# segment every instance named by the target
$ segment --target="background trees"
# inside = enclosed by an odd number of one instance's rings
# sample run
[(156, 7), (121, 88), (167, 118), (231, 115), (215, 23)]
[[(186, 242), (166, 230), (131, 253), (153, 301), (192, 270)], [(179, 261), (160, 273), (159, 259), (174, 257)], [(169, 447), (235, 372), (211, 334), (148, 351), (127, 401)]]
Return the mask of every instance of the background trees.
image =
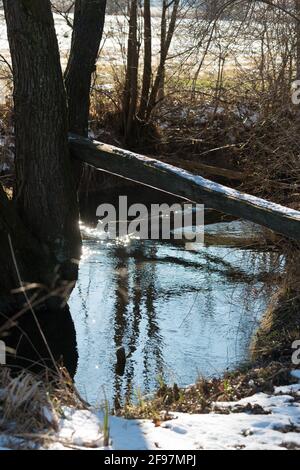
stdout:
[[(153, 54), (152, 45), (152, 15), (151, 8), (155, 4), (149, 0), (144, 0), (140, 6), (136, 0), (129, 1), (129, 28), (127, 52), (127, 61), (125, 75), (122, 110), (125, 142), (130, 145), (135, 145), (139, 139), (139, 132), (143, 136), (145, 136), (140, 125), (145, 126), (149, 121), (155, 106), (164, 98), (164, 93), (166, 66), (171, 43), (174, 35), (178, 18), (178, 13), (180, 0), (163, 1), (161, 6), (160, 19), (160, 49), (157, 69), (153, 69), (152, 58)], [(143, 40), (143, 50), (141, 47), (141, 37)], [(142, 83), (139, 87), (141, 75), (142, 77)], [(142, 29), (139, 28), (142, 22)], [(140, 69), (139, 65), (141, 65), (142, 71)]]

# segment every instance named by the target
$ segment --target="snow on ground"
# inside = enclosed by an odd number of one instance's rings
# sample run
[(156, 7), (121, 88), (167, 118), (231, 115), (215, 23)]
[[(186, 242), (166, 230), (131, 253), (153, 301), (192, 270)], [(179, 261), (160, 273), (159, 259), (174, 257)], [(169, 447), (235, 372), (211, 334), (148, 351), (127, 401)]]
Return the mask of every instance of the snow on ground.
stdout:
[[(111, 435), (113, 450), (143, 450), (148, 449), (153, 450), (157, 449), (168, 450), (227, 450), (242, 449), (251, 450), (280, 450), (294, 448), (300, 449), (300, 384), (290, 386), (277, 388), (272, 396), (261, 393), (234, 403), (218, 403), (218, 409), (231, 409), (231, 414), (224, 414), (214, 413), (203, 415), (174, 414), (175, 419), (157, 427), (149, 421), (128, 421), (117, 418), (111, 418)], [(266, 414), (253, 414), (245, 412), (235, 412), (249, 404), (261, 407)]]
[(36, 442), (27, 441), (21, 437), (16, 437), (12, 435), (6, 435), (0, 432), (0, 450), (21, 449), (27, 449), (42, 450), (46, 449), (53, 450), (59, 450), (78, 449), (87, 450), (91, 449), (104, 450), (104, 437), (102, 431), (102, 424), (99, 415), (92, 411), (86, 410), (79, 410), (66, 407), (62, 407), (62, 417), (61, 417), (58, 424), (59, 428), (57, 433), (51, 432), (40, 433), (40, 437), (44, 438), (45, 444), (42, 446)]
[[(215, 30), (215, 39), (210, 46), (210, 52), (207, 56), (206, 61), (210, 73), (218, 73), (219, 61), (215, 59), (219, 57), (221, 44), (226, 58), (226, 67), (235, 69), (236, 63), (243, 64), (248, 67), (251, 62), (249, 58), (249, 51), (254, 54), (260, 52), (260, 42), (250, 34), (237, 34), (241, 26), (240, 22), (230, 21), (225, 21), (218, 22), (218, 31)], [(206, 53), (206, 42), (202, 43), (199, 39), (208, 27), (207, 23), (201, 23), (200, 31), (195, 30), (195, 20), (189, 16), (178, 22), (176, 33), (171, 43), (170, 52), (172, 59), (169, 63), (180, 65), (182, 60), (182, 51), (187, 51), (189, 69), (197, 70), (200, 61)], [(122, 15), (106, 15), (101, 52), (100, 63), (106, 65), (120, 66), (124, 65), (124, 52), (119, 43), (126, 43), (126, 35), (128, 31), (128, 19)], [(67, 56), (70, 48), (72, 29), (61, 15), (54, 13), (54, 19), (63, 68), (66, 64)], [(157, 60), (160, 49), (160, 21), (159, 9), (153, 8), (152, 13), (153, 39), (152, 37), (153, 61)], [(3, 11), (0, 7), (0, 53), (9, 60), (9, 50), (6, 26)], [(69, 14), (69, 20), (73, 21), (73, 15)], [(261, 25), (257, 24), (258, 32)], [(194, 50), (194, 55), (189, 51)]]
[[(112, 416), (109, 423), (111, 443), (110, 449), (117, 450), (231, 450), (239, 449), (254, 450), (271, 450), (300, 449), (300, 383), (276, 388), (272, 394), (259, 393), (251, 397), (235, 402), (216, 403), (218, 412), (200, 415), (193, 415), (178, 413), (171, 414), (175, 418), (157, 427), (149, 420), (128, 420)], [(53, 450), (78, 449), (86, 449), (105, 450), (101, 423), (102, 419), (101, 413), (91, 410), (76, 410), (65, 407), (59, 423), (59, 431), (55, 434), (50, 434), (47, 447)], [(18, 447), (24, 447), (25, 440), (5, 436), (0, 434), (0, 450)], [(300, 371), (295, 371), (291, 374), (300, 381)], [(28, 442), (26, 448), (36, 448), (35, 444)]]
[(56, 442), (50, 444), (49, 448), (52, 450), (62, 450), (74, 447), (84, 449), (96, 449), (100, 450), (104, 448), (104, 442), (100, 417), (91, 411), (87, 410), (76, 410), (68, 408), (63, 408), (63, 416), (60, 421), (60, 426)]

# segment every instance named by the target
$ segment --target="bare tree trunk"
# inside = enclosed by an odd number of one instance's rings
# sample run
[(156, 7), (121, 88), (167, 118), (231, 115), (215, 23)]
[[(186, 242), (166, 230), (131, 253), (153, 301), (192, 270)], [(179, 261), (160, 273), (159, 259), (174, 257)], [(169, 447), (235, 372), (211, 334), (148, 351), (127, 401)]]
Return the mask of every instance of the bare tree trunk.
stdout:
[[(51, 366), (62, 357), (70, 373), (74, 375), (76, 368), (76, 335), (69, 309), (65, 304), (77, 278), (81, 244), (78, 222), (79, 218), (75, 180), (69, 154), (67, 100), (64, 86), (57, 41), (51, 9), (50, 0), (5, 0), (4, 5), (13, 69), (16, 154), (16, 186), (14, 202), (9, 200), (0, 186), (0, 241), (2, 249), (0, 253), (0, 337), (6, 331), (5, 342), (23, 358), (10, 358), (10, 364), (26, 366), (42, 358), (43, 365)], [(73, 40), (73, 48), (67, 80), (71, 102), (70, 123), (73, 130), (85, 132), (87, 128), (91, 75), (98, 51), (103, 24), (98, 22), (99, 32), (96, 25), (91, 35), (84, 29), (78, 15)], [(89, 58), (89, 67), (80, 54), (81, 47)], [(86, 19), (92, 25), (92, 9)], [(87, 3), (95, 7), (96, 0), (78, 3)], [(25, 291), (20, 288), (28, 284), (32, 287)], [(85, 49), (86, 33), (89, 40)], [(80, 74), (79, 65), (85, 71)], [(96, 8), (95, 17), (100, 12)], [(104, 9), (99, 17), (104, 17)]]
[[(166, 49), (167, 33), (167, 20), (168, 2), (169, 1), (165, 0), (163, 2), (162, 14), (161, 23), (161, 49), (160, 53), (161, 57), (167, 57)], [(162, 65), (162, 68), (160, 82), (158, 90), (157, 100), (160, 101), (164, 99), (165, 77), (165, 61)]]
[(31, 231), (39, 242), (48, 248), (49, 252), (53, 254), (56, 262), (61, 267), (60, 274), (64, 280), (76, 280), (78, 267), (73, 260), (80, 257), (80, 234), (78, 226), (78, 215), (76, 191), (69, 154), (67, 136), (68, 129), (66, 100), (57, 41), (51, 9), (50, 0), (5, 0), (4, 4), (14, 76), (14, 98), (16, 153), (15, 157), (16, 171), (16, 186), (15, 199), (18, 211), (27, 229)]
[(297, 48), (296, 55), (297, 53), (296, 60), (296, 71), (297, 75), (295, 79), (300, 80), (300, 4), (300, 0), (295, 0), (295, 9), (296, 15), (299, 19), (297, 22), (296, 20), (296, 34)]
[[(1, 269), (0, 276), (0, 335), (6, 331), (5, 342), (11, 348), (16, 350), (17, 357), (8, 358), (11, 365), (25, 366), (36, 364), (41, 358), (43, 367), (53, 366), (61, 357), (72, 375), (76, 371), (76, 335), (69, 310), (62, 301), (67, 299), (77, 278), (81, 244), (79, 228), (77, 199), (68, 146), (67, 103), (50, 0), (4, 0), (4, 6), (13, 68), (14, 90), (15, 147), (16, 183), (14, 201), (10, 201), (0, 187), (0, 241), (2, 248), (0, 256)], [(28, 284), (32, 285), (29, 290), (24, 291), (20, 288)], [(54, 351), (54, 346), (60, 346)]]
[(151, 84), (152, 68), (152, 39), (151, 16), (151, 4), (150, 0), (144, 0), (144, 61), (143, 80), (141, 96), (140, 104), (139, 117), (142, 120), (144, 120), (146, 116), (146, 112), (148, 103)]
[(219, 0), (210, 0), (207, 2), (206, 3), (205, 7), (206, 19), (209, 21), (213, 21), (218, 17), (218, 13), (221, 5)]
[(128, 44), (127, 61), (127, 66), (125, 84), (123, 104), (124, 130), (125, 142), (130, 139), (136, 114), (138, 91), (138, 60), (139, 52), (137, 34), (137, 16), (138, 0), (132, 0), (130, 9), (129, 30)]
[(176, 26), (177, 19), (180, 0), (174, 0), (169, 3), (164, 2), (165, 8), (169, 8), (172, 4), (173, 7), (164, 46), (161, 51), (160, 57), (160, 61), (157, 72), (154, 84), (151, 91), (147, 113), (147, 119), (149, 119), (153, 110), (157, 104), (158, 98), (158, 93), (160, 88), (164, 82), (165, 78), (165, 68), (168, 55), (171, 44), (174, 34)]
[[(24, 367), (39, 373), (50, 368), (54, 369), (57, 362), (62, 361), (72, 377), (75, 375), (78, 357), (76, 345), (76, 333), (68, 306), (62, 303), (67, 289), (63, 282), (56, 289), (54, 276), (56, 263), (51, 254), (31, 233), (25, 226), (16, 211), (13, 202), (8, 199), (0, 183), (0, 242), (1, 246), (0, 255), (0, 339), (4, 339), (7, 347), (7, 364), (16, 368)], [(27, 290), (26, 298), (20, 286), (27, 284), (36, 285), (36, 288)], [(52, 285), (54, 290), (50, 295), (48, 290)], [(14, 294), (11, 289), (15, 289)]]
[(69, 127), (70, 131), (83, 136), (88, 136), (88, 128), (90, 101), (90, 93), (92, 73), (96, 71), (96, 62), (103, 32), (106, 6), (106, 0), (76, 0), (75, 7), (71, 50), (65, 76), (65, 81), (68, 98), (69, 108)]
[(17, 256), (18, 262), (18, 267), (20, 278), (29, 282), (34, 282), (38, 281), (50, 285), (52, 280), (50, 276), (42, 267), (40, 261), (41, 252), (50, 264), (49, 255), (37, 241), (30, 232), (24, 225), (17, 212), (13, 201), (9, 200), (0, 183), (0, 241), (1, 245), (0, 256), (0, 262), (1, 266), (0, 275), (0, 293), (1, 305), (11, 297), (11, 289), (19, 287), (19, 283), (18, 274), (14, 266), (11, 251), (10, 240)]

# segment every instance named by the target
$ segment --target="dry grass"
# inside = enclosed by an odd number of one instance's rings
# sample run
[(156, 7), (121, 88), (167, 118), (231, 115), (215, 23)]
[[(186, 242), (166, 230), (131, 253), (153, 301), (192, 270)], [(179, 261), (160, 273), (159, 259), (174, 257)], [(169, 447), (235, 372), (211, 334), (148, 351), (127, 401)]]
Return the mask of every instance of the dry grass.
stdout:
[(73, 385), (72, 381), (64, 369), (60, 369), (60, 376), (53, 377), (53, 374), (49, 372), (48, 377), (44, 375), (39, 377), (24, 371), (14, 377), (8, 368), (0, 367), (0, 436), (5, 436), (6, 440), (21, 442), (26, 446), (26, 441), (29, 446), (36, 445), (42, 445), (49, 441), (55, 440), (54, 433), (58, 431), (59, 427), (59, 420), (62, 414), (62, 407), (67, 406), (82, 409), (86, 408), (86, 404), (82, 401)]
[(49, 427), (57, 429), (57, 420), (55, 411), (52, 405), (47, 392), (42, 382), (37, 378), (29, 374), (24, 371), (15, 377), (11, 377), (8, 369), (1, 370), (1, 390), (2, 414), (1, 425), (2, 429), (12, 424), (18, 434), (41, 431)]
[(58, 429), (58, 416), (51, 402), (49, 394), (42, 381), (35, 377), (25, 372), (15, 377), (11, 377), (9, 369), (0, 368), (0, 435), (5, 436), (5, 441), (11, 442), (11, 445), (19, 444), (20, 439), (24, 446), (28, 435), (32, 436), (29, 445), (36, 444), (43, 444), (42, 435), (48, 434)]
[(264, 315), (260, 326), (252, 342), (251, 351), (253, 360), (286, 360), (291, 361), (293, 342), (299, 340), (300, 336), (300, 277), (299, 264), (300, 258), (299, 253), (299, 244), (283, 241), (279, 245), (280, 252), (284, 254), (285, 258), (285, 272), (279, 284), (279, 289), (271, 299), (267, 310)]
[[(121, 409), (117, 411), (117, 415), (122, 416), (128, 419), (151, 419), (158, 427), (162, 421), (172, 419), (172, 412), (177, 412), (199, 414), (204, 414), (212, 412), (224, 412), (224, 409), (218, 407), (218, 402), (236, 401), (253, 395), (260, 392), (272, 393), (275, 386), (285, 385), (297, 382), (291, 378), (289, 365), (281, 362), (273, 362), (259, 366), (248, 365), (241, 369), (234, 372), (225, 374), (223, 378), (217, 378), (209, 379), (199, 378), (195, 385), (182, 389), (175, 384), (171, 387), (161, 383), (154, 397), (146, 399), (139, 397), (137, 403), (128, 403)], [(242, 411), (259, 414), (263, 411), (259, 408), (254, 406)]]
[(290, 360), (292, 352), (291, 345), (300, 338), (300, 298), (299, 291), (285, 290), (280, 290), (276, 295), (264, 316), (260, 327), (252, 343), (251, 349), (253, 360), (281, 359), (286, 358)]

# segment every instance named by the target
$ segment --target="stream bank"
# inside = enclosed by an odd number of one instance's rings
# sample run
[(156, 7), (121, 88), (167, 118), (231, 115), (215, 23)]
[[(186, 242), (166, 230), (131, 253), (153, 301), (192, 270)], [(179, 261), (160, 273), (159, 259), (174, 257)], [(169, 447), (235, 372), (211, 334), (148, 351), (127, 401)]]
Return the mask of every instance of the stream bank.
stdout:
[[(260, 392), (242, 399), (216, 403), (213, 411), (204, 414), (171, 412), (167, 421), (155, 422), (151, 419), (131, 420), (113, 416), (109, 418), (109, 434), (103, 424), (105, 421), (103, 411), (85, 406), (77, 400), (77, 404), (71, 401), (67, 404), (57, 392), (54, 401), (44, 400), (45, 395), (40, 395), (41, 401), (32, 401), (32, 394), (22, 395), (23, 401), (17, 393), (21, 389), (14, 386), (14, 393), (2, 389), (2, 381), (0, 381), (0, 415), (2, 422), (0, 433), (0, 450), (20, 449), (49, 450), (293, 450), (300, 449), (300, 372), (291, 370), (287, 379), (288, 385), (275, 387), (267, 392)], [(3, 409), (7, 409), (7, 399), (10, 392), (10, 398), (14, 398), (16, 406), (13, 421), (6, 420), (3, 428)], [(27, 432), (21, 431), (24, 424), (24, 414), (21, 409), (31, 409), (35, 408), (35, 412), (27, 423)], [(31, 384), (31, 390), (35, 390), (35, 397), (38, 397), (37, 391), (41, 392), (41, 385), (25, 375), (23, 382)], [(39, 411), (38, 421), (33, 421)], [(69, 390), (69, 400), (72, 395)]]

